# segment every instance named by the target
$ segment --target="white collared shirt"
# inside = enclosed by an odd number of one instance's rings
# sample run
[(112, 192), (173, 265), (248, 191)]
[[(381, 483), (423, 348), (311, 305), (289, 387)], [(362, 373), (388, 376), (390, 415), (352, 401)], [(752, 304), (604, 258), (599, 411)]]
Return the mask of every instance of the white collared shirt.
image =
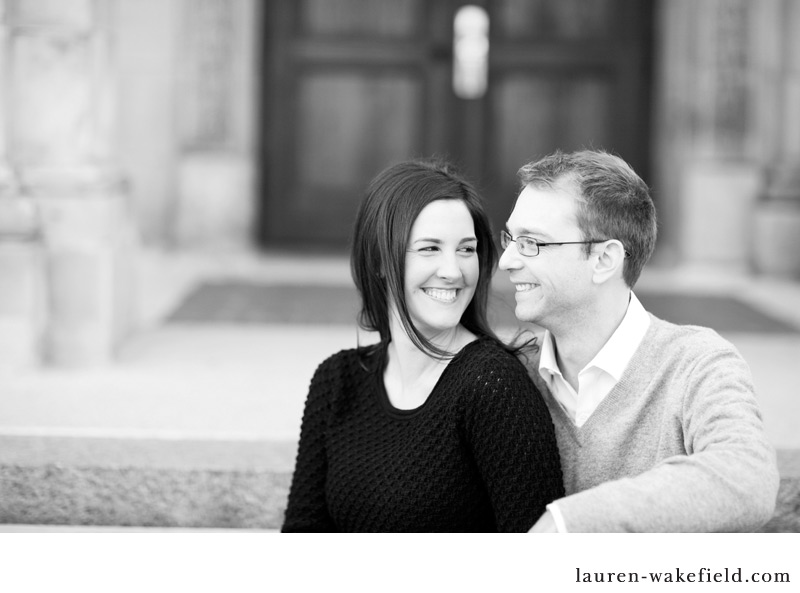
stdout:
[[(538, 370), (552, 394), (578, 428), (583, 425), (619, 381), (650, 325), (650, 317), (636, 296), (631, 292), (628, 308), (622, 321), (610, 338), (595, 356), (578, 374), (578, 391), (576, 392), (563, 376), (556, 359), (554, 339), (549, 331), (545, 331)], [(556, 502), (546, 506), (553, 516), (558, 532), (567, 532), (565, 523)]]
[(578, 374), (578, 391), (576, 392), (563, 376), (556, 360), (554, 339), (549, 331), (545, 331), (538, 370), (554, 397), (578, 428), (584, 424), (603, 400), (618, 382), (649, 327), (650, 317), (636, 296), (631, 292), (629, 304), (623, 320), (606, 343), (595, 356)]

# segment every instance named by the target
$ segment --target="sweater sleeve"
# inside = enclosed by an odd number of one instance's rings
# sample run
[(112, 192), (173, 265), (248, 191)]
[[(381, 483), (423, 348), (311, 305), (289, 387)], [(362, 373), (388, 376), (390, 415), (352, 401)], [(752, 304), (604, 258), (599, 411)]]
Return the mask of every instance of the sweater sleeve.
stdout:
[(334, 381), (333, 359), (328, 359), (318, 367), (312, 379), (305, 406), (296, 461), (282, 532), (325, 532), (336, 531), (336, 527), (328, 512), (325, 495), (327, 463), (325, 436)]
[(527, 531), (543, 513), (547, 504), (564, 494), (560, 461), (553, 424), (548, 410), (539, 392), (529, 378), (523, 365), (506, 353), (476, 370), (471, 390), (472, 397), (466, 411), (466, 432), (474, 458), (489, 495), (499, 531)]
[(753, 531), (768, 521), (774, 511), (779, 481), (774, 449), (765, 437), (749, 369), (744, 361), (732, 347), (714, 347), (698, 357), (689, 374), (686, 390), (683, 396), (680, 422), (686, 454), (665, 458), (649, 470), (637, 476), (608, 482), (557, 502), (569, 531), (706, 532)]

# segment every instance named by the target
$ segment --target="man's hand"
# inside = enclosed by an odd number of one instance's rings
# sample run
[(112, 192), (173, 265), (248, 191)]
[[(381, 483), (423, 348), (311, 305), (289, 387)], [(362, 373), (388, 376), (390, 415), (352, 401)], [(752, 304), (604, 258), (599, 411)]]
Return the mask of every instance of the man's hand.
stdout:
[(539, 519), (529, 531), (529, 533), (556, 533), (557, 531), (556, 525), (552, 515), (549, 511), (546, 511)]

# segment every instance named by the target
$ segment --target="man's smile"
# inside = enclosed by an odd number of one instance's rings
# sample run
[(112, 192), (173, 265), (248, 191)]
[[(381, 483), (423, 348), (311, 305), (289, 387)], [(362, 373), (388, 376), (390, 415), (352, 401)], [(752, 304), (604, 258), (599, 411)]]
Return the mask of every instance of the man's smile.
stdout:
[(537, 284), (529, 283), (516, 283), (515, 286), (516, 292), (527, 292), (532, 290), (538, 286)]

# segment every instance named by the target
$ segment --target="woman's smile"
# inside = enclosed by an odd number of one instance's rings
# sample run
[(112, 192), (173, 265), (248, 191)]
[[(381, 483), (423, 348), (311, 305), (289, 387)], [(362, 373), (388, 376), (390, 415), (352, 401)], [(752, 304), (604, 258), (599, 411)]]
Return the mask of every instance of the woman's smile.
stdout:
[(440, 302), (449, 303), (455, 302), (460, 291), (459, 289), (450, 289), (428, 288), (422, 288), (424, 293), (433, 299)]

